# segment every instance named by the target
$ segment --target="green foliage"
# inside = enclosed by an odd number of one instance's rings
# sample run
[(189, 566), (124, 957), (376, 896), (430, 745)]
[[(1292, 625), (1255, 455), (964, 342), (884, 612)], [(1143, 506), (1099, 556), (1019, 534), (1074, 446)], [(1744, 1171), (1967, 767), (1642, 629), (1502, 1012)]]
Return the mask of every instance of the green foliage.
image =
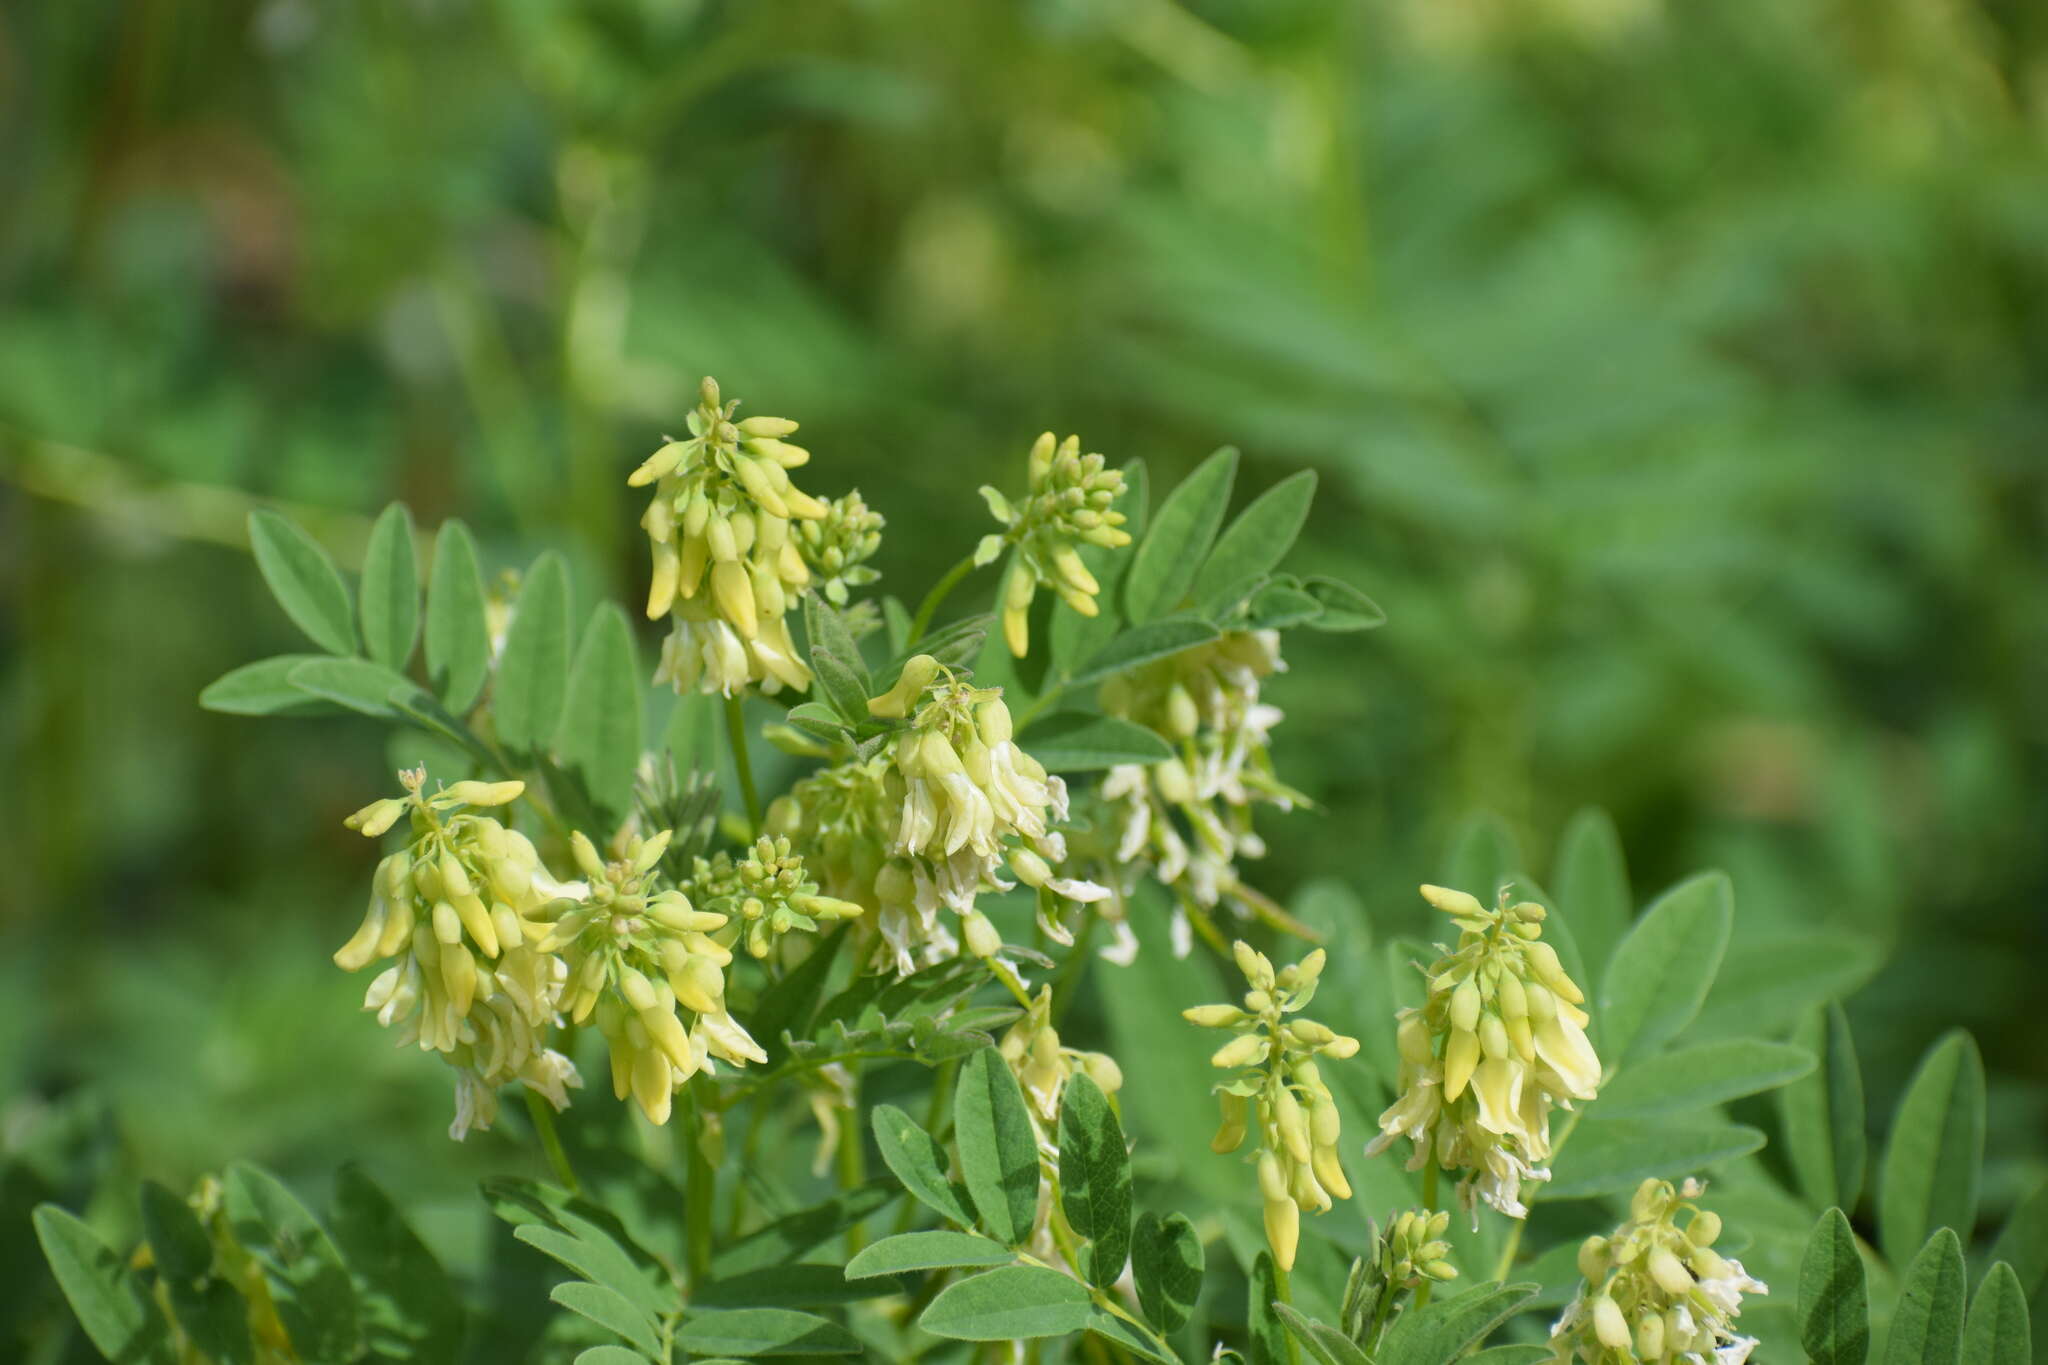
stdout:
[(1975, 1226), (1985, 1128), (1984, 1072), (1973, 1039), (1958, 1031), (1941, 1040), (1926, 1056), (1902, 1099), (1893, 1123), (1878, 1192), (1878, 1217), (1882, 1245), (1888, 1258), (1901, 1265), (1928, 1235), (1941, 1226), (1966, 1232)]
[(1865, 1270), (1850, 1226), (1840, 1210), (1832, 1207), (1821, 1217), (1806, 1248), (1797, 1290), (1801, 1345), (1812, 1365), (1861, 1365), (1868, 1352), (1870, 1332)]

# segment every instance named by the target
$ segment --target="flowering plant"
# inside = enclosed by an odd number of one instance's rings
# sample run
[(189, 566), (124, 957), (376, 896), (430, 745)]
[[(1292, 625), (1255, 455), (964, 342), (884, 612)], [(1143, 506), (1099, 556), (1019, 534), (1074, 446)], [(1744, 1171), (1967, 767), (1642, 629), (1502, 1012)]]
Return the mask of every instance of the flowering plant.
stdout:
[[(423, 602), (410, 513), (385, 513), (353, 591), (318, 544), (275, 513), (251, 521), (256, 562), (286, 612), (323, 651), (247, 664), (206, 690), (206, 706), (245, 715), (357, 712), (408, 730), (420, 762), (345, 822), (383, 851), (365, 862), (368, 909), (333, 954), (390, 1040), (453, 1072), (453, 1140), (506, 1124), (530, 1136), (547, 1173), (488, 1181), (484, 1196), (561, 1311), (536, 1320), (517, 1280), (467, 1295), (365, 1172), (344, 1172), (325, 1221), (261, 1168), (239, 1163), (186, 1195), (147, 1185), (131, 1254), (54, 1204), (35, 1214), (43, 1249), (93, 1345), (120, 1361), (456, 1361), (515, 1358), (603, 1365), (770, 1356), (1439, 1365), (1455, 1360), (1697, 1363), (1808, 1357), (1854, 1365), (1868, 1344), (1870, 1291), (1851, 1222), (1865, 1185), (1860, 1084), (1844, 1016), (1796, 976), (1775, 1004), (1795, 1035), (1749, 1020), (1743, 981), (1720, 981), (1735, 915), (1726, 877), (1694, 877), (1636, 914), (1617, 840), (1596, 813), (1567, 832), (1553, 900), (1482, 823), (1422, 897), (1456, 929), (1455, 942), (1369, 941), (1375, 919), (1332, 887), (1285, 907), (1252, 885), (1262, 820), (1313, 804), (1279, 777), (1272, 750), (1285, 630), (1368, 630), (1381, 613), (1348, 584), (1280, 568), (1311, 504), (1313, 476), (1284, 479), (1226, 523), (1237, 456), (1219, 451), (1152, 507), (1144, 471), (1044, 435), (1028, 450), (1022, 496), (981, 490), (996, 523), (913, 608), (874, 589), (887, 526), (857, 492), (819, 498), (793, 420), (747, 415), (708, 378), (685, 426), (625, 479), (649, 490), (647, 615), (665, 631), (651, 671), (626, 612), (607, 602), (576, 631), (565, 562), (551, 553), (493, 592), (461, 522), (437, 530)], [(1890, 1360), (2025, 1361), (2028, 1305), (2011, 1261), (2038, 1275), (2048, 1237), (2032, 1204), (1967, 1304), (1963, 1266), (1983, 1137), (1982, 1067), (1960, 1033), (1935, 1050), (1908, 1095), (1874, 1195), (1882, 1258), (1905, 1279), (1888, 1320)], [(954, 590), (999, 560), (992, 611), (940, 620)], [(1766, 1165), (1756, 1097), (1775, 1090), (1786, 1164)], [(1183, 1141), (1212, 1092), (1222, 1120), (1207, 1148)], [(1223, 1037), (1202, 1069), (1174, 1015)], [(1216, 1004), (1222, 965), (1245, 989)]]

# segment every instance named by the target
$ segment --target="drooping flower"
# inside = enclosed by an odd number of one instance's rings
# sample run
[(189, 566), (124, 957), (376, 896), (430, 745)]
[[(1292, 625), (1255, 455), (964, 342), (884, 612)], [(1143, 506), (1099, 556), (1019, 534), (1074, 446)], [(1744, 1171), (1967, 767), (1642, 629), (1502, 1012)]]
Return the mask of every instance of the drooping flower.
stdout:
[(726, 915), (694, 907), (682, 890), (656, 888), (656, 871), (672, 837), (666, 830), (651, 837), (627, 839), (619, 858), (607, 861), (584, 834), (572, 834), (570, 847), (589, 884), (584, 897), (556, 901), (541, 950), (560, 954), (565, 966), (564, 1010), (575, 1023), (594, 1018), (607, 1043), (616, 1097), (633, 1099), (652, 1123), (667, 1122), (674, 1092), (699, 1071), (712, 1071), (714, 1056), (737, 1065), (766, 1060), (766, 1055), (726, 1011), (724, 973), (732, 954), (710, 935), (727, 924)]
[(1550, 1340), (1554, 1362), (1598, 1365), (1629, 1361), (1631, 1365), (1742, 1365), (1757, 1344), (1755, 1339), (1740, 1335), (1735, 1326), (1745, 1294), (1767, 1294), (1767, 1286), (1747, 1274), (1740, 1262), (1711, 1250), (1722, 1230), (1721, 1218), (1698, 1204), (1705, 1185), (1689, 1177), (1679, 1186), (1655, 1178), (1644, 1180), (1632, 1198), (1629, 1216), (1610, 1237), (1591, 1236), (1580, 1248), (1578, 1263), (1583, 1279), (1580, 1290), (1553, 1327)]
[(1352, 1191), (1339, 1159), (1340, 1115), (1314, 1059), (1319, 1055), (1343, 1060), (1356, 1054), (1359, 1042), (1306, 1018), (1292, 1018), (1312, 1001), (1327, 955), (1315, 948), (1297, 964), (1275, 970), (1269, 959), (1239, 940), (1232, 951), (1250, 986), (1241, 1007), (1225, 1004), (1197, 1006), (1183, 1012), (1197, 1026), (1235, 1030), (1236, 1036), (1213, 1054), (1212, 1065), (1237, 1073), (1217, 1087), (1223, 1118), (1211, 1148), (1221, 1154), (1236, 1151), (1249, 1131), (1257, 1132), (1257, 1166), (1267, 1237), (1278, 1267), (1292, 1268), (1298, 1243), (1300, 1212), (1323, 1213), (1338, 1199), (1349, 1199)]
[(736, 695), (744, 688), (807, 690), (811, 674), (793, 645), (786, 614), (812, 578), (792, 524), (827, 519), (829, 506), (794, 486), (787, 471), (808, 462), (809, 452), (782, 439), (798, 429), (795, 422), (775, 417), (736, 418), (737, 401), (722, 401), (716, 381), (704, 379), (699, 404), (688, 416), (689, 438), (667, 442), (629, 477), (629, 486), (655, 485), (655, 495), (641, 518), (654, 556), (647, 609), (650, 620), (670, 615), (674, 624), (655, 679), (688, 690)]
[(1051, 1142), (1056, 1132), (1061, 1105), (1067, 1082), (1077, 1073), (1086, 1075), (1107, 1095), (1121, 1090), (1123, 1079), (1121, 1068), (1108, 1054), (1066, 1047), (1051, 1022), (1052, 990), (1043, 986), (1024, 1015), (1011, 1026), (999, 1043), (1000, 1052), (1019, 1082), (1043, 1146)]
[(1472, 1209), (1475, 1196), (1510, 1217), (1524, 1217), (1521, 1183), (1549, 1179), (1550, 1109), (1595, 1098), (1602, 1068), (1584, 1031), (1583, 993), (1564, 971), (1553, 948), (1540, 938), (1545, 909), (1532, 901), (1508, 905), (1505, 890), (1493, 911), (1467, 893), (1424, 885), (1422, 896), (1450, 916), (1462, 931), (1458, 945), (1426, 970), (1427, 996), (1423, 1006), (1398, 1012), (1399, 1096), (1379, 1117), (1381, 1132), (1366, 1149), (1371, 1156), (1403, 1136), (1415, 1144), (1408, 1169), (1421, 1170), (1433, 1160), (1444, 1170), (1460, 1171), (1460, 1204)]
[(487, 1129), (497, 1115), (497, 1089), (514, 1080), (529, 1086), (560, 1109), (580, 1080), (568, 1058), (546, 1046), (563, 984), (562, 964), (534, 944), (547, 930), (532, 917), (564, 890), (548, 875), (525, 835), (474, 809), (506, 806), (523, 794), (523, 783), (465, 781), (428, 794), (424, 768), (400, 773), (406, 795), (371, 803), (346, 821), (368, 837), (379, 837), (408, 816), (411, 840), (378, 864), (370, 906), (355, 935), (333, 956), (338, 965), (352, 972), (381, 959), (398, 958), (370, 983), (363, 1006), (405, 1043), (440, 1053), (457, 1072), (457, 1115), (450, 1133), (460, 1140), (472, 1128)]
[(1099, 690), (1105, 713), (1139, 724), (1173, 741), (1179, 753), (1152, 765), (1124, 765), (1111, 769), (1100, 788), (1117, 841), (1114, 861), (1125, 870), (1122, 889), (1127, 895), (1139, 874), (1148, 872), (1173, 890), (1176, 896), (1175, 951), (1183, 956), (1190, 945), (1187, 917), (1206, 914), (1220, 903), (1259, 907), (1263, 901), (1239, 880), (1238, 859), (1263, 857), (1265, 846), (1253, 825), (1253, 807), (1263, 802), (1287, 810), (1308, 800), (1277, 779), (1268, 750), (1268, 736), (1283, 714), (1261, 699), (1261, 680), (1283, 669), (1277, 631), (1230, 632), (1209, 643), (1110, 678)]
[(1068, 607), (1086, 617), (1097, 616), (1099, 584), (1078, 552), (1083, 543), (1112, 549), (1130, 544), (1130, 534), (1120, 529), (1126, 518), (1112, 506), (1125, 489), (1123, 472), (1108, 467), (1100, 454), (1081, 455), (1077, 435), (1058, 443), (1050, 431), (1039, 436), (1028, 456), (1028, 493), (1015, 504), (991, 486), (980, 492), (1004, 532), (985, 537), (976, 551), (976, 564), (990, 563), (1009, 545), (1013, 550), (1000, 593), (1004, 636), (1013, 656), (1025, 657), (1029, 642), (1028, 612), (1039, 588), (1053, 590)]

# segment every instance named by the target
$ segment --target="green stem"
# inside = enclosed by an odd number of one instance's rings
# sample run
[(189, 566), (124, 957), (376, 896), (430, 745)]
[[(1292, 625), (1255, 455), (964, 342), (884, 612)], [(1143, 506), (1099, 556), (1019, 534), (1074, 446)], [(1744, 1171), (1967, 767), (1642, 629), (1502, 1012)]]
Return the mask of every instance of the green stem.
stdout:
[(543, 1097), (530, 1087), (522, 1087), (529, 1114), (546, 1156), (560, 1184), (572, 1195), (580, 1194), (580, 1185), (563, 1147), (555, 1124), (553, 1111)]
[(685, 1145), (686, 1180), (685, 1199), (686, 1233), (686, 1262), (690, 1284), (693, 1290), (704, 1282), (708, 1275), (712, 1237), (716, 1174), (702, 1151), (703, 1128), (698, 1098), (686, 1086), (681, 1095), (685, 1121), (678, 1134)]
[(739, 784), (747, 815), (750, 839), (758, 837), (761, 824), (761, 809), (754, 780), (748, 747), (742, 697), (736, 695), (725, 698), (725, 713), (728, 736)]
[(974, 556), (970, 553), (950, 568), (925, 596), (912, 620), (906, 641), (906, 648), (914, 645), (923, 637), (939, 606), (950, 593), (975, 567)]
[[(1278, 1264), (1276, 1259), (1273, 1270), (1276, 1302), (1291, 1305), (1291, 1279), (1290, 1272)], [(1297, 1343), (1291, 1331), (1283, 1331), (1287, 1349), (1287, 1355), (1290, 1365), (1299, 1365), (1299, 1352)]]
[[(1432, 1154), (1425, 1167), (1422, 1188), (1422, 1203), (1426, 1212), (1434, 1214), (1437, 1197), (1440, 1169)], [(1416, 1292), (1413, 1303), (1414, 1309), (1418, 1311), (1427, 1306), (1433, 1290), (1434, 1281), (1426, 1278)]]
[[(862, 1130), (859, 1121), (861, 1110), (857, 1104), (846, 1112), (840, 1127), (837, 1148), (837, 1175), (842, 1189), (851, 1191), (866, 1181)], [(846, 1253), (849, 1259), (866, 1245), (862, 1224), (857, 1223), (846, 1230)]]
[[(1538, 1185), (1531, 1189), (1524, 1199), (1525, 1211), (1523, 1218), (1514, 1221), (1507, 1241), (1493, 1271), (1493, 1280), (1503, 1280), (1511, 1270), (1520, 1245), (1529, 1214), (1532, 1210), (1542, 1187)], [(1574, 1111), (1562, 1126), (1553, 1142), (1551, 1157), (1553, 1161), (1575, 1129), (1583, 1115), (1585, 1109), (1581, 1108)], [(1609, 1076), (1603, 1076), (1601, 1083), (1603, 1088)]]

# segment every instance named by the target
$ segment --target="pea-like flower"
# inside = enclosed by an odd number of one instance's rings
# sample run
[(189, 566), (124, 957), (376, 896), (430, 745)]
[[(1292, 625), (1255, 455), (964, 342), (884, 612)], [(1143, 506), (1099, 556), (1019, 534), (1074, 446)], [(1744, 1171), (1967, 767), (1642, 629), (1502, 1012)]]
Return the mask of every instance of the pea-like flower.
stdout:
[(699, 404), (688, 417), (689, 438), (668, 441), (629, 476), (629, 486), (655, 485), (655, 495), (642, 517), (654, 558), (646, 612), (651, 620), (670, 614), (673, 624), (655, 679), (688, 690), (734, 695), (751, 685), (768, 692), (808, 689), (810, 672), (795, 650), (786, 615), (812, 578), (792, 523), (827, 519), (829, 506), (794, 486), (787, 471), (807, 463), (809, 452), (782, 439), (796, 432), (796, 422), (774, 417), (736, 418), (737, 400), (722, 402), (716, 381), (704, 379)]
[(807, 873), (804, 857), (792, 852), (790, 837), (763, 834), (737, 862), (721, 851), (711, 859), (697, 858), (691, 884), (700, 905), (740, 922), (746, 951), (756, 959), (766, 958), (781, 939), (791, 932), (817, 932), (820, 922), (855, 918), (864, 912), (860, 904), (821, 894), (818, 882)]
[(1015, 885), (1000, 875), (1004, 865), (1040, 892), (1041, 921), (1056, 939), (1072, 940), (1051, 906), (1104, 899), (1109, 889), (1055, 871), (1066, 858), (1066, 842), (1054, 826), (1068, 815), (1067, 787), (1015, 743), (1012, 721), (999, 688), (975, 688), (926, 654), (909, 659), (895, 685), (868, 703), (876, 717), (910, 721), (894, 738), (883, 776), (884, 811), (892, 813), (887, 852), (909, 876), (912, 901), (919, 923), (931, 925), (941, 905), (958, 914), (967, 951), (990, 959), (1003, 947), (1000, 935), (974, 902), (984, 886), (1004, 891)]
[(1301, 1210), (1321, 1213), (1352, 1194), (1338, 1155), (1340, 1117), (1331, 1092), (1321, 1078), (1315, 1057), (1348, 1058), (1356, 1054), (1359, 1042), (1310, 1019), (1293, 1018), (1312, 1001), (1327, 955), (1315, 948), (1298, 963), (1276, 970), (1269, 959), (1240, 940), (1232, 951), (1250, 986), (1241, 1007), (1225, 1004), (1196, 1006), (1182, 1016), (1198, 1026), (1232, 1030), (1237, 1034), (1214, 1053), (1211, 1064), (1237, 1074), (1217, 1087), (1223, 1118), (1211, 1149), (1226, 1154), (1238, 1149), (1249, 1131), (1257, 1134), (1256, 1162), (1267, 1236), (1277, 1265), (1290, 1270), (1295, 1260)]
[(682, 890), (657, 888), (657, 870), (672, 837), (666, 830), (650, 838), (629, 838), (618, 859), (607, 861), (581, 832), (571, 835), (572, 853), (589, 882), (586, 896), (553, 905), (555, 917), (539, 947), (562, 956), (567, 981), (563, 1004), (571, 1019), (580, 1023), (593, 1017), (606, 1040), (615, 1095), (633, 1099), (652, 1123), (667, 1122), (674, 1092), (700, 1070), (711, 1071), (714, 1055), (739, 1066), (767, 1057), (726, 1010), (724, 973), (732, 953), (710, 935), (727, 925), (726, 915), (694, 907)]
[(1106, 1095), (1120, 1091), (1123, 1081), (1121, 1068), (1109, 1054), (1066, 1047), (1051, 1022), (1052, 990), (1043, 986), (1024, 1015), (1011, 1026), (999, 1043), (1000, 1052), (1019, 1082), (1043, 1147), (1050, 1151), (1067, 1082), (1076, 1073), (1087, 1075)]
[(1550, 1342), (1555, 1363), (1670, 1365), (1711, 1360), (1716, 1365), (1742, 1365), (1758, 1342), (1735, 1330), (1744, 1294), (1767, 1294), (1767, 1286), (1746, 1274), (1740, 1262), (1712, 1250), (1722, 1231), (1721, 1217), (1697, 1203), (1704, 1191), (1703, 1183), (1689, 1178), (1678, 1187), (1653, 1177), (1642, 1182), (1631, 1201), (1629, 1217), (1609, 1237), (1591, 1236), (1579, 1249), (1578, 1266), (1584, 1279), (1579, 1291), (1553, 1327)]
[(867, 563), (880, 547), (885, 520), (882, 514), (869, 508), (857, 489), (828, 503), (823, 518), (799, 520), (793, 524), (801, 554), (812, 571), (818, 590), (835, 606), (846, 607), (851, 589), (867, 586), (879, 580), (879, 573)]
[(457, 1072), (457, 1114), (451, 1132), (457, 1139), (494, 1121), (499, 1087), (516, 1080), (538, 1091), (559, 1109), (567, 1105), (566, 1089), (581, 1084), (570, 1061), (546, 1045), (563, 982), (561, 963), (534, 945), (547, 927), (530, 919), (563, 890), (547, 873), (525, 835), (474, 809), (507, 806), (523, 793), (523, 783), (464, 781), (428, 794), (424, 768), (399, 773), (406, 795), (373, 802), (345, 822), (369, 837), (380, 837), (407, 816), (411, 836), (406, 846), (379, 862), (370, 905), (356, 933), (333, 955), (338, 966), (353, 972), (381, 959), (398, 958), (369, 985), (363, 1005), (400, 1039), (441, 1054)]
[(1104, 711), (1168, 737), (1180, 752), (1155, 764), (1113, 767), (1102, 784), (1126, 895), (1147, 870), (1175, 892), (1174, 949), (1184, 956), (1191, 944), (1189, 916), (1206, 914), (1223, 901), (1242, 909), (1263, 901), (1239, 879), (1238, 859), (1263, 857), (1266, 847), (1253, 826), (1253, 808), (1262, 803), (1289, 810), (1308, 799), (1277, 779), (1268, 750), (1268, 736), (1283, 714), (1260, 698), (1263, 679), (1284, 669), (1277, 631), (1230, 632), (1209, 643), (1110, 678), (1099, 691)]
[(1415, 1145), (1408, 1169), (1423, 1169), (1433, 1160), (1443, 1169), (1461, 1171), (1460, 1205), (1472, 1210), (1475, 1196), (1511, 1218), (1526, 1216), (1520, 1185), (1549, 1178), (1551, 1108), (1593, 1099), (1601, 1080), (1601, 1065), (1584, 1031), (1583, 993), (1564, 971), (1553, 948), (1540, 938), (1545, 909), (1532, 901), (1508, 905), (1505, 892), (1493, 911), (1465, 892), (1424, 885), (1423, 897), (1450, 916), (1462, 931), (1458, 945), (1426, 970), (1427, 1001), (1397, 1014), (1401, 1094), (1380, 1117), (1381, 1134), (1366, 1149), (1370, 1156), (1405, 1136)]
[(1050, 431), (1039, 436), (1028, 457), (1028, 494), (1015, 504), (991, 486), (980, 490), (992, 514), (1006, 529), (983, 538), (974, 556), (977, 565), (993, 562), (1007, 545), (1013, 549), (1000, 592), (1004, 638), (1014, 657), (1025, 657), (1029, 643), (1028, 612), (1039, 588), (1053, 590), (1069, 608), (1088, 618), (1097, 615), (1098, 582), (1083, 561), (1078, 548), (1085, 543), (1114, 549), (1130, 544), (1130, 533), (1120, 529), (1126, 518), (1112, 506), (1125, 489), (1123, 472), (1106, 467), (1102, 454), (1080, 454), (1078, 435), (1059, 443)]

